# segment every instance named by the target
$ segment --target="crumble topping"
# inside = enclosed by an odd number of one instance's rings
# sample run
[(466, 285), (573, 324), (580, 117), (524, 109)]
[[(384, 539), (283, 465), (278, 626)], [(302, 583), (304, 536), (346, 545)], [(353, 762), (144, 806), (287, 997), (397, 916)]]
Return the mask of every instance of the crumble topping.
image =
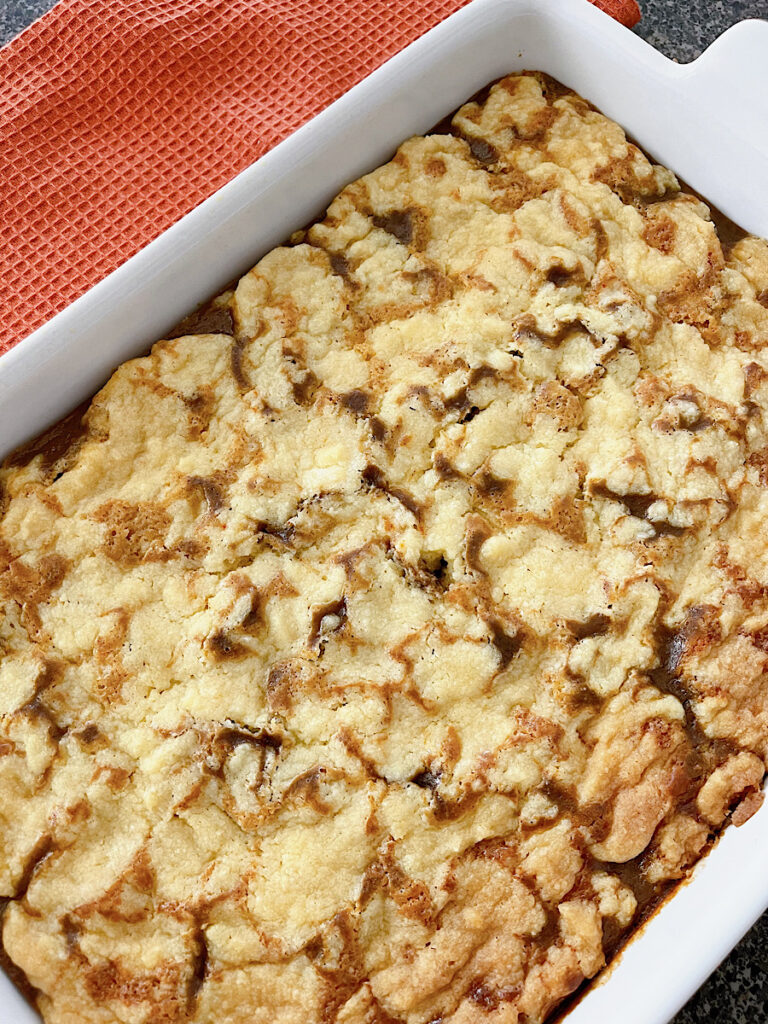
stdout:
[(721, 242), (708, 209), (579, 96), (534, 73), (507, 77), (453, 117), (451, 133), (408, 140), (389, 163), (344, 189), (320, 222), (269, 254), (184, 334), (121, 366), (92, 404), (7, 460), (0, 478), (0, 895), (5, 955), (26, 979), (47, 1024), (201, 1022), (247, 1024), (537, 1024), (599, 969), (730, 818), (740, 825), (760, 806), (768, 743), (768, 548), (763, 542), (768, 490), (768, 244), (749, 236)]

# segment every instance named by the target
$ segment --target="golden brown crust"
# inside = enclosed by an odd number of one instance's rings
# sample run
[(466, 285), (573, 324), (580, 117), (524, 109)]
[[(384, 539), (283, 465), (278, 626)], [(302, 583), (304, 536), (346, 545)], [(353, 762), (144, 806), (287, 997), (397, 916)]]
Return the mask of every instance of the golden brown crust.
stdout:
[(455, 115), (452, 133), (407, 141), (390, 163), (343, 190), (324, 219), (266, 258), (181, 335), (120, 368), (89, 409), (0, 470), (0, 891), (5, 949), (33, 985), (48, 1024), (218, 1021), (222, 1024), (535, 1024), (599, 969), (653, 904), (695, 862), (730, 815), (738, 825), (757, 810), (768, 745), (768, 558), (763, 538), (768, 476), (768, 244), (748, 237), (722, 246), (706, 208), (579, 97), (539, 74), (510, 76)]

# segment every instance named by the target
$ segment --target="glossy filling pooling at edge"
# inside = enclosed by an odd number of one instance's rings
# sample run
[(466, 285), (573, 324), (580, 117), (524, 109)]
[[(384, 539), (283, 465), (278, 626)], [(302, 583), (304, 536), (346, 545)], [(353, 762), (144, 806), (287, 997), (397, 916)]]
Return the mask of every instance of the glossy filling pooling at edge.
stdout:
[(759, 806), (768, 745), (768, 548), (763, 541), (768, 495), (768, 244), (749, 236), (721, 244), (707, 209), (584, 100), (539, 74), (509, 76), (453, 117), (452, 132), (408, 140), (391, 162), (344, 189), (322, 221), (272, 252), (212, 307), (213, 322), (121, 366), (84, 415), (8, 460), (0, 476), (0, 892), (5, 953), (27, 978), (46, 1021), (397, 1024), (540, 1024), (583, 980), (594, 976), (647, 911), (691, 867), (726, 821), (742, 824)]

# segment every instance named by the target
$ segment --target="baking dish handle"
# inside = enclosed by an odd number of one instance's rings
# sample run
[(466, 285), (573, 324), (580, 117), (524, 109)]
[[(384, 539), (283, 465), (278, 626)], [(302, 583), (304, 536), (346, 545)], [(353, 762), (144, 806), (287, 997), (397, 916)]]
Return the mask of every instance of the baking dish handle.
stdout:
[(750, 136), (758, 149), (768, 154), (768, 20), (751, 19), (737, 23), (716, 39), (698, 59), (687, 65), (680, 65), (680, 78), (684, 88), (694, 90), (699, 104), (702, 100), (717, 118), (738, 125), (739, 134)]

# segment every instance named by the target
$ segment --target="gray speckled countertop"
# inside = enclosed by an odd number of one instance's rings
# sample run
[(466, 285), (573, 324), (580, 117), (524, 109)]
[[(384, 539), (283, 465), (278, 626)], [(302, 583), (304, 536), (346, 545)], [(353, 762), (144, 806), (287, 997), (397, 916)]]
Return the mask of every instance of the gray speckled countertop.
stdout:
[[(766, 913), (712, 976), (674, 1019), (673, 1024), (768, 1024), (768, 913)], [(734, 23), (752, 17), (768, 18), (768, 0), (640, 0), (644, 16), (636, 31), (651, 44), (673, 59), (683, 62), (692, 61), (718, 36)], [(0, 0), (0, 45), (8, 41), (53, 5), (49, 0)]]

